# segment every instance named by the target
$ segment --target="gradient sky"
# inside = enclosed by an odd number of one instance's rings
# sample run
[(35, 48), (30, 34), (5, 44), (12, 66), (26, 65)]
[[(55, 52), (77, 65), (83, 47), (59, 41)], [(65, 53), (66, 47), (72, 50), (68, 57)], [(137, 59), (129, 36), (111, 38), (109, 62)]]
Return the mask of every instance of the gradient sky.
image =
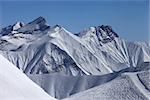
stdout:
[(61, 25), (70, 31), (76, 33), (82, 31), (82, 30), (91, 26), (95, 26), (104, 24), (105, 25), (111, 25), (115, 32), (116, 32), (120, 35), (119, 36), (129, 41), (148, 41), (148, 22), (149, 17), (148, 13), (149, 7), (149, 0), (126, 0), (122, 1), (116, 0), (117, 1), (111, 0), (103, 1), (105, 0), (89, 1), (64, 1), (50, 1), (46, 0), (40, 1), (32, 1), (34, 0), (28, 1), (13, 1), (7, 0), (9, 1), (0, 1), (0, 26), (3, 27), (13, 24), (18, 21), (22, 21), (26, 23), (30, 22), (31, 21), (40, 16), (41, 16), (45, 17), (47, 21), (50, 26), (57, 24)]

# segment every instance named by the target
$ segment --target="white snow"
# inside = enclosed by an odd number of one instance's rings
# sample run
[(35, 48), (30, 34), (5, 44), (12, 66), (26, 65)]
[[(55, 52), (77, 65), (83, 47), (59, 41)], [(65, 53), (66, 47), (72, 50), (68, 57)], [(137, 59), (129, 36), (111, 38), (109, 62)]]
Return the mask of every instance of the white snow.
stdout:
[(57, 100), (51, 97), (46, 93), (38, 86), (33, 82), (16, 67), (7, 60), (2, 56), (0, 54), (0, 99), (3, 100)]

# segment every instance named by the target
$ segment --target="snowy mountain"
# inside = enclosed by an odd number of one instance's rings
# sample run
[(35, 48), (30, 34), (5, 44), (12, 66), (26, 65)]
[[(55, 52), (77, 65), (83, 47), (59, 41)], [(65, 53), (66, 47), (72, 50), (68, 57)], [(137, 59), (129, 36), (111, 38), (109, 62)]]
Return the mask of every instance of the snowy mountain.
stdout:
[[(46, 21), (43, 17), (40, 17), (25, 25), (23, 22), (18, 22), (15, 24), (1, 29), (0, 34), (0, 54), (7, 58), (11, 62), (37, 84), (43, 88), (47, 93), (56, 98), (61, 99), (69, 97), (71, 94), (75, 98), (74, 94), (84, 91), (92, 91), (98, 87), (97, 92), (98, 94), (102, 90), (103, 92), (103, 85), (107, 87), (111, 86), (114, 90), (119, 91), (113, 84), (123, 79), (125, 73), (141, 73), (144, 71), (149, 70), (150, 66), (150, 48), (149, 44), (138, 42), (128, 42), (121, 38), (119, 36), (112, 28), (113, 27), (105, 25), (90, 27), (83, 31), (78, 34), (74, 34), (70, 32), (63, 27), (59, 25), (49, 26)], [(140, 100), (144, 100), (149, 98), (149, 94), (145, 94), (145, 92), (137, 91), (133, 89), (137, 96), (143, 95), (141, 98), (135, 97), (136, 100)], [(125, 81), (124, 85), (130, 85), (126, 87), (127, 88), (133, 87), (131, 85), (136, 85), (132, 79), (132, 84), (128, 83), (128, 77)], [(143, 86), (147, 86), (146, 91), (150, 92), (149, 88), (147, 81), (141, 82), (140, 78), (139, 80)], [(99, 94), (105, 97), (98, 100), (110, 100), (105, 94)], [(121, 100), (127, 100), (127, 98), (118, 96), (118, 100), (121, 98)], [(87, 96), (89, 92), (83, 92), (83, 95)], [(129, 91), (134, 92), (130, 90), (122, 90), (124, 91)], [(84, 98), (80, 100), (87, 100)], [(111, 100), (115, 100), (116, 97)], [(125, 93), (122, 95), (126, 95), (126, 92)], [(120, 95), (119, 93), (115, 96)], [(104, 91), (108, 90), (106, 88)], [(88, 90), (92, 88), (93, 90)], [(71, 98), (67, 100), (72, 100)]]

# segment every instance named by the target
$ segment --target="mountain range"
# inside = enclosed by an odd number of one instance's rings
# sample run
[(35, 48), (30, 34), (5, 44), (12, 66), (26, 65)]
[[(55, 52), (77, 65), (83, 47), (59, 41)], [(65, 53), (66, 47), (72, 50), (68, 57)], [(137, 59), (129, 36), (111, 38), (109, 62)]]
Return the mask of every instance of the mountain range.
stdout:
[(150, 80), (149, 76), (150, 62), (150, 46), (148, 43), (140, 42), (129, 42), (123, 39), (113, 30), (111, 26), (107, 25), (93, 26), (86, 29), (76, 34), (70, 32), (61, 25), (49, 26), (44, 17), (40, 17), (25, 25), (23, 22), (18, 22), (13, 25), (0, 29), (0, 54), (4, 57), (20, 70), (22, 74), (25, 74), (26, 78), (29, 78), (39, 86), (54, 99), (75, 100), (79, 99), (84, 100), (150, 100)]

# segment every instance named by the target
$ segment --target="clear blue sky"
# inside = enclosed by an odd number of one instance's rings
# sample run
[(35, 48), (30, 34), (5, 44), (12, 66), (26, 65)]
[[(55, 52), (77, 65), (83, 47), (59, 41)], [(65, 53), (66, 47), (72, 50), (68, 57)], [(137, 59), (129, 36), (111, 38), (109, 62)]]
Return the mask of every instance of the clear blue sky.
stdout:
[(148, 16), (149, 18), (148, 11), (149, 1), (147, 0), (126, 0), (122, 1), (116, 0), (110, 0), (104, 1), (106, 0), (88, 1), (47, 1), (49, 0), (34, 2), (36, 1), (30, 0), (32, 1), (14, 1), (12, 2), (8, 0), (4, 2), (0, 1), (0, 15), (1, 19), (0, 24), (1, 27), (7, 26), (11, 24), (13, 24), (18, 21), (22, 21), (26, 23), (29, 22), (38, 17), (41, 16), (45, 17), (49, 25), (61, 24), (59, 25), (61, 25), (70, 31), (76, 33), (81, 31), (85, 28), (87, 28), (91, 26), (95, 26), (103, 24), (106, 25), (111, 25), (115, 31), (119, 34), (119, 36), (126, 39), (126, 40), (133, 41), (148, 41)]

